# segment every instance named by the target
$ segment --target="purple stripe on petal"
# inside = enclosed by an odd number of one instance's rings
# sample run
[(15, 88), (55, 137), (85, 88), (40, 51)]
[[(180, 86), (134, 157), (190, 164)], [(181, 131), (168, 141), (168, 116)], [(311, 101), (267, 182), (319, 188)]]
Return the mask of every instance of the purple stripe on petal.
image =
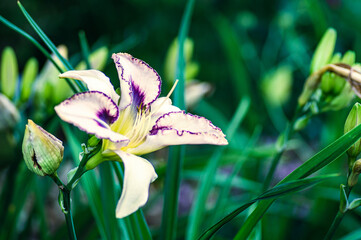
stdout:
[[(119, 115), (119, 110), (116, 103), (107, 95), (102, 92), (96, 91), (88, 91), (86, 92), (78, 93), (74, 95), (61, 103), (65, 105), (66, 105), (70, 103), (75, 99), (80, 98), (85, 95), (90, 94), (100, 94), (107, 98), (110, 103), (111, 101), (111, 106), (105, 106), (96, 113), (96, 116), (103, 121), (109, 124), (110, 124), (114, 123), (117, 119)], [(107, 127), (102, 124), (98, 123), (101, 127)]]
[[(165, 114), (158, 118), (153, 127), (150, 131), (150, 135), (155, 135), (159, 132), (157, 131), (172, 130), (177, 131), (177, 136), (182, 136), (185, 132), (192, 134), (197, 135), (205, 131), (209, 132), (211, 130), (223, 134), (220, 128), (219, 128), (214, 125), (208, 120), (206, 118), (183, 112), (185, 111), (178, 111), (176, 112), (169, 112)], [(167, 122), (167, 118), (170, 119), (174, 118), (176, 116), (178, 117), (172, 121), (180, 120), (178, 121), (186, 121), (186, 125), (182, 127), (178, 126), (177, 122), (172, 122), (171, 120), (168, 124), (164, 124)], [(195, 120), (203, 122), (203, 130), (200, 126), (194, 125), (197, 127), (192, 127), (192, 125)], [(186, 119), (179, 119), (182, 117), (186, 117)]]
[[(145, 62), (139, 59), (135, 58), (128, 54), (124, 53), (120, 53), (116, 54), (113, 54), (112, 57), (116, 66), (121, 83), (122, 98), (120, 106), (123, 109), (130, 104), (136, 107), (143, 106), (147, 107), (157, 99), (160, 94), (161, 88), (161, 79), (158, 73)], [(129, 93), (130, 99), (128, 98)]]
[(132, 89), (132, 105), (136, 107), (141, 107), (147, 105), (144, 102), (145, 98), (145, 94), (140, 88), (140, 87), (135, 84), (133, 80), (132, 82), (132, 78), (130, 78)]

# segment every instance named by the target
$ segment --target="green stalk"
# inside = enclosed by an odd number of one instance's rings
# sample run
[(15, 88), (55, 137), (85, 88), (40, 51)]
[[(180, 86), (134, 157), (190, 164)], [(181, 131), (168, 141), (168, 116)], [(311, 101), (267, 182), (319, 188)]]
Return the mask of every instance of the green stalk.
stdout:
[(70, 189), (65, 185), (63, 183), (58, 177), (56, 171), (54, 174), (49, 176), (58, 186), (59, 188), (61, 199), (59, 203), (60, 204), (65, 217), (69, 236), (69, 239), (73, 240), (77, 239), (74, 226), (73, 218), (71, 210), (71, 202), (70, 197), (71, 189)]
[(345, 214), (346, 213), (343, 213), (339, 211), (338, 212), (334, 219), (332, 224), (329, 229), (324, 239), (324, 240), (328, 240), (332, 239), (335, 233), (343, 218)]
[[(342, 201), (340, 201), (340, 207), (329, 229), (324, 239), (325, 240), (331, 240), (340, 224), (347, 211), (347, 206), (346, 209), (343, 211), (341, 211), (341, 207)], [(351, 192), (352, 189), (353, 188), (348, 185), (348, 180), (347, 182), (345, 191), (346, 193), (346, 201), (348, 201), (349, 196)], [(350, 172), (349, 173), (350, 175)]]
[[(166, 239), (168, 240), (175, 239), (177, 226), (178, 204), (179, 189), (181, 178), (181, 172), (183, 165), (185, 150), (185, 146), (175, 146), (169, 148), (169, 155), (165, 182), (164, 199), (164, 205), (162, 217), (161, 234), (160, 239)], [(177, 88), (175, 89), (173, 101), (175, 105), (182, 109), (185, 109), (184, 90), (185, 92), (185, 79), (184, 75), (185, 69), (184, 48), (184, 44), (189, 28), (195, 0), (188, 0), (184, 14), (182, 18), (181, 24), (178, 36), (178, 55), (176, 77), (179, 81)]]
[(92, 68), (90, 63), (89, 60), (89, 46), (87, 41), (86, 36), (84, 31), (80, 31), (79, 33), (79, 37), (82, 53), (83, 58), (86, 64), (87, 69), (91, 69)]
[(59, 189), (62, 191), (64, 199), (64, 202), (63, 200), (65, 210), (64, 213), (66, 221), (69, 237), (69, 239), (74, 240), (76, 240), (77, 239), (74, 226), (73, 218), (71, 210), (70, 191), (66, 188), (62, 188), (64, 189)]
[(264, 180), (263, 191), (264, 191), (268, 189), (272, 180), (276, 169), (284, 152), (286, 149), (288, 142), (294, 133), (294, 125), (296, 121), (300, 114), (300, 108), (297, 108), (293, 118), (292, 118), (291, 122), (288, 123), (286, 128), (283, 133), (279, 136), (279, 140), (281, 141), (281, 145), (278, 149), (277, 153), (274, 157), (271, 163), (271, 165), (266, 177), (265, 182)]

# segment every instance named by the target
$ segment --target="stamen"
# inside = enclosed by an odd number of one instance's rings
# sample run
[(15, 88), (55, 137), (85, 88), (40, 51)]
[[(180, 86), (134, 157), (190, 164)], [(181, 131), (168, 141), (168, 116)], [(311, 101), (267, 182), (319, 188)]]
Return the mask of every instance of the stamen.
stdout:
[(131, 148), (136, 147), (143, 142), (145, 138), (149, 131), (152, 126), (152, 122), (151, 118), (153, 114), (157, 113), (170, 97), (176, 87), (179, 80), (177, 79), (169, 92), (162, 102), (159, 104), (157, 108), (153, 109), (145, 109), (141, 106), (138, 107), (136, 116), (133, 123), (130, 127), (132, 129), (123, 129), (124, 123), (130, 114), (130, 110), (126, 109), (126, 112), (122, 116), (121, 122), (116, 128), (118, 133), (121, 129), (125, 134), (130, 140), (130, 141), (126, 148)]
[(162, 106), (163, 106), (167, 99), (169, 99), (169, 98), (175, 89), (179, 80), (177, 79), (173, 85), (170, 91), (167, 95), (163, 101), (159, 106), (159, 107), (153, 110), (152, 109), (152, 114), (153, 114), (157, 113)]

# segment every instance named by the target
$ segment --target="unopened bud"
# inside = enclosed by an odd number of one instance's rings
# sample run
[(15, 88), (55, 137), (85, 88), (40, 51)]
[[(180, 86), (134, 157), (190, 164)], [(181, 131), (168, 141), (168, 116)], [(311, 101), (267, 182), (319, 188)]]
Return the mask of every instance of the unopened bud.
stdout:
[(88, 139), (88, 146), (91, 147), (96, 147), (100, 141), (100, 139), (99, 139), (95, 136), (94, 135), (92, 136)]
[(3, 51), (2, 53), (1, 60), (1, 71), (0, 75), (1, 79), (0, 84), (1, 82), (1, 89), (2, 93), (11, 99), (14, 97), (16, 89), (18, 76), (18, 65), (16, 57), (14, 50), (10, 47), (6, 47)]
[[(351, 110), (345, 122), (344, 130), (344, 134), (348, 132), (359, 125), (361, 122), (361, 107), (360, 103), (355, 103), (355, 104)], [(361, 151), (361, 140), (359, 140), (349, 148), (347, 152), (349, 158), (356, 158), (359, 154)]]
[(312, 73), (318, 70), (328, 63), (332, 57), (336, 41), (337, 35), (336, 31), (334, 29), (330, 28), (325, 32), (316, 49), (311, 62), (311, 73)]
[(355, 186), (357, 184), (359, 175), (361, 172), (361, 159), (359, 159), (353, 163), (352, 171), (349, 177), (348, 178), (348, 185), (351, 187)]
[(32, 120), (28, 120), (28, 124), (26, 126), (22, 148), (24, 159), (26, 164), (30, 171), (35, 173), (40, 176), (51, 175), (57, 170), (63, 158), (63, 154), (64, 148), (61, 141), (51, 134), (46, 131), (42, 128), (34, 123)]

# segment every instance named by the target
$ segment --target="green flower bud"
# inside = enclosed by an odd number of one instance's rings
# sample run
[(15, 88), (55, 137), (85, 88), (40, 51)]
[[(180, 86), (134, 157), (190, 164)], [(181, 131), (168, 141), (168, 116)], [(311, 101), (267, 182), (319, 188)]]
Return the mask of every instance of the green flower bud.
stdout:
[(351, 187), (355, 186), (357, 184), (359, 175), (361, 172), (361, 159), (359, 159), (353, 163), (352, 171), (349, 177), (348, 178), (348, 185)]
[(318, 70), (328, 63), (330, 60), (333, 53), (337, 36), (337, 34), (335, 30), (331, 28), (329, 28), (323, 36), (316, 49), (311, 62), (311, 67), (310, 72), (312, 73)]
[[(165, 64), (165, 81), (167, 81), (172, 86), (175, 79), (176, 69), (178, 50), (179, 46), (178, 41), (176, 38), (172, 43), (167, 52)], [(187, 38), (184, 43), (184, 56), (186, 64), (185, 72), (185, 76), (186, 80), (189, 80), (195, 78), (198, 73), (199, 69), (199, 64), (192, 61), (193, 50), (194, 48), (194, 43), (191, 39)]]
[[(326, 73), (322, 75), (320, 87), (323, 93), (331, 93), (334, 87), (334, 83), (335, 73), (329, 72)], [(337, 53), (335, 54), (334, 54), (330, 62), (331, 63), (337, 63), (341, 62), (341, 57), (342, 57), (341, 53)]]
[(301, 117), (296, 120), (294, 126), (294, 131), (299, 131), (305, 128), (307, 125), (310, 119), (310, 117), (305, 115)]
[(32, 120), (28, 120), (28, 124), (26, 126), (22, 148), (24, 159), (26, 164), (30, 171), (35, 173), (40, 176), (51, 175), (57, 170), (63, 158), (63, 154), (64, 148), (61, 141), (51, 134), (46, 131), (42, 128), (34, 123)]
[[(109, 52), (107, 47), (104, 46), (96, 50), (89, 55), (89, 61), (92, 69), (103, 70), (105, 67), (109, 56), (108, 55)], [(82, 70), (86, 69), (86, 65), (85, 61), (81, 61), (75, 68), (77, 70)]]
[(4, 95), (0, 93), (0, 131), (10, 128), (14, 127), (17, 122), (19, 121), (20, 117), (20, 115), (17, 109), (13, 103)]
[(4, 94), (11, 99), (14, 97), (17, 83), (18, 73), (18, 65), (16, 57), (14, 50), (10, 47), (6, 47), (3, 51), (2, 53), (1, 62), (1, 90), (3, 94)]
[[(59, 79), (58, 74), (59, 76), (59, 71), (54, 65), (54, 64), (49, 61), (47, 61), (41, 71), (36, 82), (35, 89), (35, 103), (40, 106), (43, 104), (48, 108), (47, 110), (53, 111), (53, 106), (59, 103), (65, 99), (70, 97), (73, 94), (71, 89), (64, 79)], [(68, 55), (68, 49), (62, 45), (57, 48), (60, 54), (66, 59)], [(62, 62), (56, 56), (52, 56), (57, 64), (64, 69)]]
[[(351, 110), (345, 122), (344, 129), (344, 133), (346, 133), (348, 132), (359, 125), (361, 122), (361, 104), (359, 103), (355, 103), (355, 104)], [(347, 152), (348, 156), (352, 159), (357, 157), (361, 151), (361, 140), (359, 140), (349, 148)]]
[(289, 98), (291, 90), (292, 84), (292, 70), (290, 66), (285, 65), (281, 66), (267, 74), (263, 79), (261, 87), (267, 102), (274, 106), (281, 105), (285, 103)]
[[(334, 82), (333, 93), (336, 95), (340, 94), (345, 86), (347, 82), (346, 82), (345, 78), (339, 76), (335, 76), (334, 78)], [(354, 65), (355, 61), (355, 52), (351, 51), (347, 51), (344, 55), (342, 59), (341, 58), (341, 63), (342, 63), (346, 64), (350, 66)]]
[(32, 88), (32, 86), (36, 77), (38, 73), (38, 61), (34, 58), (30, 58), (32, 59), (28, 60), (25, 66), (23, 73), (21, 85), (21, 100), (25, 102), (26, 101), (27, 101), (30, 96)]

